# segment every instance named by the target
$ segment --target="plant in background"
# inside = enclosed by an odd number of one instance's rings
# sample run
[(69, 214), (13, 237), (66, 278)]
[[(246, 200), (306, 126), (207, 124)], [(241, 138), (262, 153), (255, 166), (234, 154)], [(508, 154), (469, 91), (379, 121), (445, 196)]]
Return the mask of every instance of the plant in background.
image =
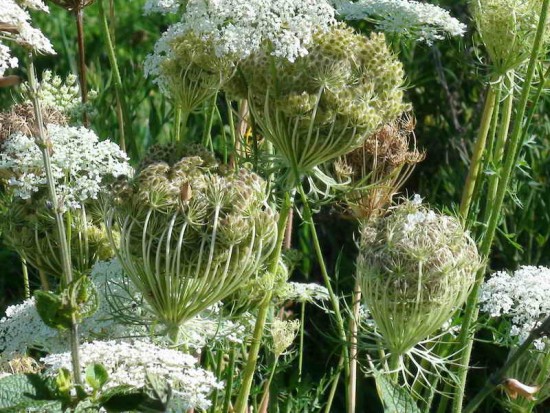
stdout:
[(120, 230), (121, 243), (117, 253), (123, 267), (160, 322), (166, 326), (174, 342), (178, 342), (179, 328), (186, 321), (211, 305), (233, 293), (258, 274), (274, 247), (276, 236), (276, 215), (267, 204), (265, 182), (257, 175), (243, 169), (236, 173), (224, 173), (216, 164), (197, 156), (188, 156), (172, 164), (164, 162), (151, 163), (138, 172), (132, 181), (120, 183), (108, 219), (109, 231)]
[(390, 370), (393, 374), (402, 367), (401, 357), (417, 344), (440, 329), (443, 325), (464, 302), (474, 281), (476, 271), (480, 268), (481, 262), (474, 242), (456, 218), (436, 213), (421, 205), (421, 199), (407, 201), (393, 208), (389, 214), (366, 224), (362, 229), (357, 262), (357, 275), (360, 281), (364, 301), (383, 340), (383, 347), (390, 352)]
[[(497, 272), (482, 285), (479, 301), (481, 312), (487, 316), (481, 319), (483, 323), (493, 331), (494, 339), (496, 343), (510, 348), (510, 354), (514, 353), (519, 345), (529, 336), (530, 332), (541, 324), (544, 319), (550, 315), (550, 269), (545, 267), (523, 266), (512, 273), (505, 271)], [(533, 344), (507, 372), (508, 377), (513, 378), (527, 385), (539, 387), (535, 399), (502, 396), (497, 399), (509, 412), (530, 412), (550, 397), (550, 347), (547, 336), (543, 336), (533, 342)]]

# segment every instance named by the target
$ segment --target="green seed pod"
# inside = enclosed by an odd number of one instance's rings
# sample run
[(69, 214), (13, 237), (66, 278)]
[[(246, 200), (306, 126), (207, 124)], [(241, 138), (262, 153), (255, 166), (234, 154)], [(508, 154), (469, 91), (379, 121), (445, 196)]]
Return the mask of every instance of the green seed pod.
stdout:
[(357, 275), (360, 279), (364, 300), (386, 345), (393, 355), (401, 355), (439, 329), (464, 302), (475, 280), (475, 274), (481, 263), (475, 244), (456, 218), (435, 213), (414, 201), (395, 207), (388, 216), (374, 220), (362, 228), (357, 265)]
[(383, 35), (374, 33), (367, 37), (356, 33), (351, 29), (337, 24), (326, 32), (321, 31), (316, 34), (308, 55), (299, 58), (294, 62), (260, 53), (255, 54), (241, 62), (237, 74), (227, 87), (229, 92), (249, 100), (252, 113), (261, 134), (273, 143), (287, 167), (300, 175), (310, 172), (315, 166), (346, 153), (360, 145), (366, 137), (401, 114), (407, 105), (402, 103), (404, 74), (401, 65), (388, 48)]
[(174, 340), (181, 324), (201, 311), (238, 290), (255, 278), (274, 248), (277, 230), (277, 216), (266, 203), (266, 183), (250, 171), (222, 174), (210, 163), (197, 156), (183, 158), (171, 165), (163, 162), (151, 163), (140, 171), (128, 185), (133, 189), (124, 191), (131, 196), (124, 198), (113, 195), (119, 200), (111, 207), (108, 218), (109, 230), (119, 228), (121, 241), (118, 256), (126, 272), (147, 301), (156, 317), (167, 326)]

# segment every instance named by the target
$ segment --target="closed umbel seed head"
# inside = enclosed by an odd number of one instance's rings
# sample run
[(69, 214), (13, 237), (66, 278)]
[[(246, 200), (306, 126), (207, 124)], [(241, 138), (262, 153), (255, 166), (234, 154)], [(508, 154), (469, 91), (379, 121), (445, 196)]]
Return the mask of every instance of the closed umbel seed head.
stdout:
[(464, 302), (475, 279), (475, 274), (481, 264), (475, 244), (456, 218), (436, 213), (414, 201), (408, 201), (392, 209), (391, 213), (368, 224), (363, 228), (357, 265), (357, 275), (361, 280), (365, 303), (392, 353), (403, 354), (409, 349), (439, 329)]

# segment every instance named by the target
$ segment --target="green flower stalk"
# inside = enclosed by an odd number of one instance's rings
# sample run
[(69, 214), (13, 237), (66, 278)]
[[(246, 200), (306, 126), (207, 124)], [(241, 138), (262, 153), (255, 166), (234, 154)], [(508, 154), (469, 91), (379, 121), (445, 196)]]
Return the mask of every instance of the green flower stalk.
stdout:
[(273, 143), (278, 155), (291, 172), (290, 181), (291, 185), (304, 174), (311, 172), (314, 167), (339, 156), (361, 145), (364, 139), (385, 124), (400, 115), (406, 107), (402, 102), (403, 68), (387, 47), (383, 35), (374, 33), (367, 37), (357, 34), (353, 30), (337, 25), (324, 32), (316, 33), (308, 54), (291, 62), (285, 59), (270, 56), (267, 52), (254, 54), (240, 63), (236, 75), (226, 88), (230, 94), (249, 99), (250, 107), (260, 134)]
[(376, 220), (364, 226), (361, 233), (360, 250), (357, 262), (357, 273), (360, 278), (364, 301), (392, 357), (394, 365), (389, 368), (397, 369), (399, 357), (440, 328), (465, 301), (472, 286), (481, 263), (475, 244), (456, 218), (434, 213), (415, 200), (406, 202), (394, 208), (390, 215)]
[(177, 342), (179, 327), (187, 320), (209, 306), (225, 298), (250, 281), (264, 268), (265, 261), (274, 248), (277, 235), (277, 215), (266, 203), (266, 184), (260, 177), (246, 170), (225, 174), (210, 157), (188, 156), (174, 163), (154, 162), (144, 167), (133, 180), (120, 182), (115, 189), (115, 199), (107, 218), (109, 230), (120, 229), (120, 247), (117, 252), (122, 265), (133, 283), (142, 293), (155, 315), (167, 328), (172, 339)]

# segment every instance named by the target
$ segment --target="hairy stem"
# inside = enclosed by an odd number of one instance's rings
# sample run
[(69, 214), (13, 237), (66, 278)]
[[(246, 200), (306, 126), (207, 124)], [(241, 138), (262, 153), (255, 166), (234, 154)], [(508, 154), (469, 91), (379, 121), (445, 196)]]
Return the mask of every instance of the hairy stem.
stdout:
[[(78, 59), (79, 75), (81, 98), (82, 103), (84, 106), (87, 102), (87, 79), (85, 57), (84, 27), (84, 21), (83, 23), (84, 14), (84, 10), (82, 7), (78, 7), (75, 12), (77, 31)], [(88, 126), (89, 122), (88, 116), (85, 110), (83, 113), (83, 122), (84, 126)]]

